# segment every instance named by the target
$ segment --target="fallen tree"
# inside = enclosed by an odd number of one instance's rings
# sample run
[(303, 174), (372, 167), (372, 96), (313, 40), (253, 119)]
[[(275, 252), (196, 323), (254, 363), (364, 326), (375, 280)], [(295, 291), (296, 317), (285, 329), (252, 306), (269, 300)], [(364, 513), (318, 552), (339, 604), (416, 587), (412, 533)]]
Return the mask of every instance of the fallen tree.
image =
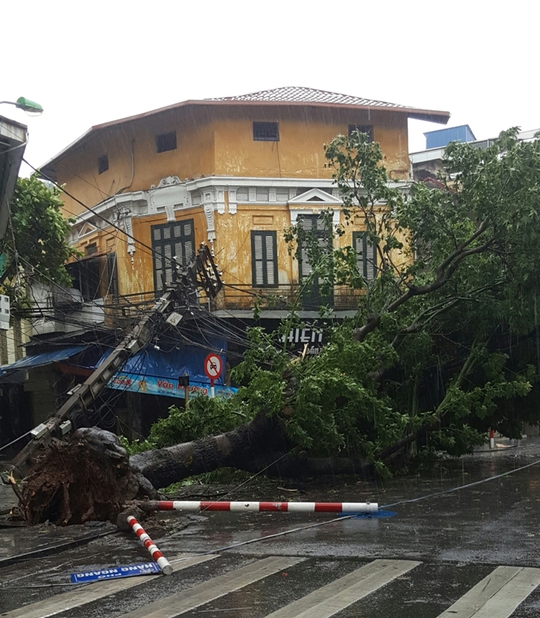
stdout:
[[(28, 520), (35, 521), (56, 509), (60, 522), (80, 521), (106, 513), (101, 495), (109, 493), (109, 516), (126, 502), (192, 475), (226, 466), (257, 472), (266, 469), (282, 475), (301, 474), (347, 462), (351, 470), (384, 474), (416, 452), (461, 455), (484, 441), (489, 427), (517, 437), (524, 421), (539, 423), (538, 406), (526, 404), (535, 393), (539, 360), (536, 331), (538, 327), (537, 285), (540, 275), (540, 141), (521, 143), (510, 130), (485, 151), (466, 144), (451, 144), (447, 149), (444, 174), (429, 186), (423, 183), (406, 188), (388, 183), (379, 147), (362, 134), (336, 138), (325, 151), (342, 195), (346, 216), (364, 219), (367, 246), (372, 247), (377, 278), (367, 277), (358, 267), (367, 257), (349, 245), (327, 252), (315, 238), (310, 242), (300, 227), (286, 231), (291, 244), (305, 247), (313, 273), (324, 286), (346, 285), (359, 291), (357, 316), (339, 325), (323, 320), (329, 341), (317, 357), (293, 359), (278, 337), (300, 322), (293, 312), (276, 339), (256, 327), (250, 332), (251, 344), (234, 376), (241, 389), (231, 400), (193, 399), (187, 409), (176, 409), (153, 427), (145, 451), (128, 456), (116, 446), (102, 449), (103, 435), (91, 430), (78, 430), (71, 445), (75, 456), (93, 442), (100, 465), (116, 468), (103, 476), (103, 491), (83, 481), (93, 476), (69, 465), (41, 499), (38, 488), (47, 486), (47, 475), (66, 454), (46, 460), (26, 479), (23, 492)], [(97, 494), (74, 509), (71, 488), (83, 486)], [(345, 223), (338, 235), (350, 234)], [(39, 506), (45, 501), (60, 508)]]
[(352, 473), (365, 476), (373, 473), (369, 461), (340, 458), (309, 458), (305, 452), (298, 453), (286, 436), (280, 423), (262, 412), (251, 421), (229, 432), (164, 448), (149, 450), (130, 456), (115, 434), (96, 428), (83, 428), (76, 431), (68, 442), (54, 441), (32, 471), (22, 482), (21, 505), (26, 522), (36, 524), (47, 520), (58, 525), (78, 524), (93, 520), (115, 520), (130, 501), (147, 498), (159, 499), (160, 495), (155, 488), (162, 488), (186, 478), (226, 467), (231, 467), (253, 473), (264, 471), (271, 476), (299, 478), (306, 475)]

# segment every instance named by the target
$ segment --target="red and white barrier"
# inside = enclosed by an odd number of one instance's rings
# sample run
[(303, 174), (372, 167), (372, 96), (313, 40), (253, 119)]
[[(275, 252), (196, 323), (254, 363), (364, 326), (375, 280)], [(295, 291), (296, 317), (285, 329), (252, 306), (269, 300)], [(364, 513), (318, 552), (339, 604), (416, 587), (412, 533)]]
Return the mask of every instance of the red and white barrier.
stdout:
[(163, 555), (142, 527), (136, 518), (131, 515), (127, 517), (127, 521), (142, 543), (147, 549), (154, 560), (157, 563), (161, 570), (166, 575), (173, 573), (173, 568), (167, 559)]
[(312, 513), (322, 512), (345, 513), (374, 513), (378, 511), (378, 503), (366, 502), (362, 503), (342, 502), (336, 503), (314, 502), (244, 502), (214, 501), (147, 501), (139, 504), (146, 510), (209, 511), (252, 512), (272, 511), (277, 512), (289, 512)]

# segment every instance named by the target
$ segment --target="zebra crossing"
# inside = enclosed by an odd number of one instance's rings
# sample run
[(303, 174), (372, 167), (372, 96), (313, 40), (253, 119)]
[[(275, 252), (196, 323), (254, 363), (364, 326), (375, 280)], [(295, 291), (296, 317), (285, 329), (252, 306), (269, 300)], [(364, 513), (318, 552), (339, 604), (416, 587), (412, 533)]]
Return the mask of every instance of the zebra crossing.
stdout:
[[(441, 612), (428, 605), (423, 607), (415, 595), (419, 596), (417, 582), (428, 577), (420, 570), (433, 568), (419, 561), (395, 559), (377, 559), (366, 562), (347, 563), (346, 572), (335, 571), (331, 559), (326, 559), (283, 555), (260, 558), (242, 557), (232, 564), (219, 555), (191, 555), (185, 554), (170, 561), (174, 569), (172, 576), (154, 575), (97, 582), (72, 589), (7, 612), (0, 611), (0, 618), (37, 618), (105, 615), (120, 618), (174, 618), (178, 616), (250, 616), (254, 618), (327, 618), (334, 616), (383, 616), (364, 603), (378, 594), (383, 598), (392, 598), (393, 587), (401, 586), (397, 595), (401, 606), (388, 616), (401, 616), (408, 605), (410, 615), (429, 618), (508, 618), (525, 607), (529, 599), (531, 607), (540, 607), (540, 590), (534, 594), (540, 583), (540, 568), (508, 566), (485, 567), (485, 577), (476, 582), (473, 578), (457, 591), (457, 597)], [(203, 581), (189, 580), (185, 576), (193, 569), (205, 569), (210, 565), (215, 569), (202, 577)], [(121, 603), (115, 605), (114, 600), (123, 593), (129, 594), (132, 609), (126, 612)], [(277, 588), (285, 589), (282, 583), (289, 575), (291, 583), (287, 595), (276, 594)], [(107, 604), (107, 614), (96, 614), (96, 608)], [(448, 579), (439, 583), (452, 596)], [(226, 601), (233, 598), (240, 603), (243, 607), (233, 607)], [(159, 586), (167, 584), (167, 589), (159, 592)], [(151, 595), (147, 594), (150, 582), (153, 586)], [(538, 615), (532, 610), (523, 616)]]

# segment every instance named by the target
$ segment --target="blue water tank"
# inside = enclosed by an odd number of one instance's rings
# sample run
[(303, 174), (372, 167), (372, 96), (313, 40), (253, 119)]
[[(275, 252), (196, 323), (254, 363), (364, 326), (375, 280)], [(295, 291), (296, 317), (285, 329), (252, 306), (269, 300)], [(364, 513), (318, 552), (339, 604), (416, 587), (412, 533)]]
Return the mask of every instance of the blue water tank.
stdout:
[(426, 149), (445, 147), (450, 141), (469, 142), (477, 140), (469, 126), (470, 125), (460, 125), (462, 126), (451, 127), (439, 130), (424, 133), (426, 140)]

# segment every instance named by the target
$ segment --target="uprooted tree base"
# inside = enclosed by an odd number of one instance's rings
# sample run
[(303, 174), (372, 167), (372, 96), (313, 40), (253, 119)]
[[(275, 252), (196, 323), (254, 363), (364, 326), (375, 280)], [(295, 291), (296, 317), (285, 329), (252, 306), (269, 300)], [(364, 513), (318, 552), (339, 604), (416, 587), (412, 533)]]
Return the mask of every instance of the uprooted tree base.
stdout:
[(138, 482), (131, 469), (124, 462), (108, 460), (82, 440), (75, 440), (68, 443), (54, 442), (43, 457), (37, 463), (30, 475), (24, 479), (21, 490), (21, 510), (27, 522), (33, 524), (49, 521), (58, 525), (73, 524), (81, 524), (91, 520), (114, 521), (123, 508), (124, 501), (138, 496)]
[(272, 476), (299, 478), (311, 475), (351, 473), (367, 477), (372, 475), (372, 467), (364, 461), (349, 459), (313, 459), (299, 453), (288, 444), (280, 424), (262, 413), (249, 423), (224, 434), (135, 455), (129, 458), (115, 434), (94, 428), (79, 429), (68, 443), (55, 441), (23, 481), (21, 489), (21, 509), (28, 523), (37, 524), (47, 520), (58, 525), (79, 524), (92, 520), (115, 521), (129, 501), (146, 497), (154, 499), (160, 497), (156, 490), (194, 475), (215, 470), (222, 467), (233, 467), (255, 473), (263, 471)]

